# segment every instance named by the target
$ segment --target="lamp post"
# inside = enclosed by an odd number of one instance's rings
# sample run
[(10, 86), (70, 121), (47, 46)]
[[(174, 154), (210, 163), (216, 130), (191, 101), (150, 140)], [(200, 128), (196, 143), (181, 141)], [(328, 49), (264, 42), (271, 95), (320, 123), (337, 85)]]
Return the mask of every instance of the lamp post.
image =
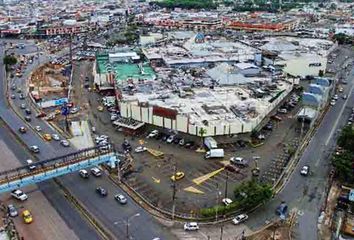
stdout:
[[(135, 217), (141, 216), (140, 215), (140, 213), (137, 213), (129, 217), (125, 220), (123, 220), (123, 222), (126, 226), (126, 239), (130, 239), (129, 230), (129, 224), (131, 220)], [(119, 224), (121, 222), (114, 222), (115, 225)]]

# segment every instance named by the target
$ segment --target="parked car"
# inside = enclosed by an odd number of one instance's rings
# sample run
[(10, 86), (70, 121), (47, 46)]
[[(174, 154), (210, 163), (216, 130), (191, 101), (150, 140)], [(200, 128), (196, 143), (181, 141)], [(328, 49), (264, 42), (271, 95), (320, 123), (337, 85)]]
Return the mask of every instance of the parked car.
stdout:
[(198, 223), (196, 222), (188, 222), (190, 223), (185, 223), (184, 226), (184, 230), (187, 231), (194, 231), (199, 229)]
[(97, 167), (93, 167), (95, 168), (91, 168), (91, 173), (96, 177), (100, 177), (102, 174), (101, 170)]
[(175, 137), (175, 135), (171, 135), (167, 138), (166, 142), (168, 143), (172, 143), (174, 141)]
[(22, 215), (23, 219), (26, 224), (29, 224), (33, 222), (33, 217), (30, 211), (28, 210), (24, 210), (22, 213)]
[(48, 134), (43, 134), (43, 139), (45, 139), (47, 141), (51, 141), (52, 139), (52, 135)]
[(14, 205), (13, 204), (9, 204), (7, 207), (7, 211), (9, 215), (9, 216), (14, 217), (18, 216), (18, 212)]
[(16, 189), (11, 192), (11, 196), (18, 200), (24, 201), (28, 199), (28, 197), (24, 192), (19, 189)]
[(143, 146), (138, 146), (137, 149), (136, 147), (134, 151), (137, 153), (143, 152), (147, 150), (147, 148)]
[(192, 141), (189, 141), (185, 143), (184, 147), (187, 148), (191, 148), (196, 144)]
[(96, 192), (100, 195), (104, 197), (106, 197), (108, 194), (106, 190), (107, 189), (105, 189), (102, 187), (97, 187), (96, 190)]
[(347, 95), (345, 93), (342, 97), (344, 100), (347, 99)]
[(118, 194), (113, 197), (116, 199), (121, 205), (122, 203), (122, 205), (127, 203), (127, 198), (122, 194)]
[(75, 114), (79, 112), (79, 108), (78, 107), (74, 107), (70, 109), (70, 114)]
[(40, 126), (35, 126), (35, 130), (39, 132), (43, 131), (42, 130)]
[(83, 169), (82, 168), (79, 172), (79, 174), (82, 178), (86, 179), (89, 178), (89, 174), (87, 170)]
[(281, 108), (277, 110), (279, 111), (277, 112), (284, 114), (286, 114), (288, 112), (286, 108)]
[(332, 99), (334, 100), (338, 100), (338, 96), (339, 95), (335, 94)]
[(25, 97), (23, 93), (22, 92), (19, 96), (20, 101), (21, 100), (25, 99)]
[(241, 157), (231, 157), (230, 159), (230, 163), (237, 165), (246, 167), (247, 165), (248, 167), (248, 161), (245, 159)]
[(26, 106), (23, 102), (20, 106), (21, 109), (25, 109), (26, 107)]
[(12, 99), (16, 99), (16, 98), (15, 94), (11, 94), (10, 98)]
[(158, 130), (154, 130), (152, 131), (148, 134), (147, 138), (154, 138), (159, 134)]
[(331, 106), (333, 106), (337, 103), (336, 102), (335, 100), (331, 100), (330, 103)]
[(240, 224), (240, 223), (244, 222), (248, 219), (248, 215), (244, 214), (241, 214), (239, 215), (234, 218), (233, 218), (232, 222), (236, 225)]
[(32, 113), (30, 109), (28, 108), (26, 108), (25, 111), (26, 114), (29, 115)]
[(306, 176), (309, 174), (309, 169), (310, 171), (309, 166), (305, 165), (301, 168), (300, 173), (301, 175)]

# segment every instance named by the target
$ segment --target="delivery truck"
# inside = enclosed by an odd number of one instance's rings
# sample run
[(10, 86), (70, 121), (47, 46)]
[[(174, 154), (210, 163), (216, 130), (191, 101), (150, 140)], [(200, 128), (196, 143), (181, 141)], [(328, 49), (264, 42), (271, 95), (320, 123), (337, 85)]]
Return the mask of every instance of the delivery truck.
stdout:
[(223, 158), (224, 156), (224, 149), (210, 149), (210, 150), (206, 152), (205, 157), (205, 159), (214, 158)]
[(204, 145), (209, 149), (216, 149), (217, 147), (217, 143), (215, 139), (211, 137), (205, 137), (204, 141)]

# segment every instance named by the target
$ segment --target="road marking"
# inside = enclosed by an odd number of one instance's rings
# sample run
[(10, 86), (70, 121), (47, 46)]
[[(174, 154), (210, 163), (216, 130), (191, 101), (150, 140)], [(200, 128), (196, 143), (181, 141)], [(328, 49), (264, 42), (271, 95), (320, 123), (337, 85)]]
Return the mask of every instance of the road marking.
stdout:
[(348, 95), (349, 95), (345, 101), (338, 116), (332, 129), (331, 130), (330, 134), (327, 139), (325, 145), (326, 146), (327, 146), (329, 142), (332, 137), (333, 134), (336, 129), (342, 114), (346, 106), (348, 101), (351, 97), (354, 86), (354, 84), (353, 84), (350, 90)]

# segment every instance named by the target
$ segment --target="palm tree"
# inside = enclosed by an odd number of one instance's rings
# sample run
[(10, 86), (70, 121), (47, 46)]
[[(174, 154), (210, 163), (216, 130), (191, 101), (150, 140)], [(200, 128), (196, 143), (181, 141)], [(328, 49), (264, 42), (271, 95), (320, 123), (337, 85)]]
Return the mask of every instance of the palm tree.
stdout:
[(199, 134), (201, 137), (201, 148), (203, 148), (204, 140), (204, 136), (207, 132), (208, 131), (204, 128), (200, 128), (199, 130)]

